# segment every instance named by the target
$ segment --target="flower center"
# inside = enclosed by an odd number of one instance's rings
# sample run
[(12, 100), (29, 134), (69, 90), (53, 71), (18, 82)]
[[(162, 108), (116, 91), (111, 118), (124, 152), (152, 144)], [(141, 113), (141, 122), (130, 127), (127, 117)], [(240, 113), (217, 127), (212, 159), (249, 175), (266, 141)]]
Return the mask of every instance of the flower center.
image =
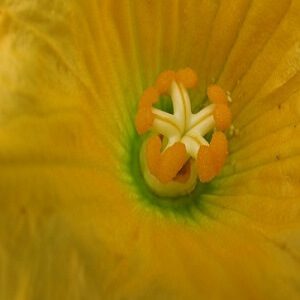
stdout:
[[(145, 179), (150, 188), (157, 194), (163, 196), (178, 196), (190, 193), (195, 188), (198, 178), (202, 182), (209, 182), (220, 173), (228, 153), (228, 143), (224, 133), (229, 127), (231, 123), (231, 113), (229, 108), (227, 95), (219, 85), (210, 85), (207, 90), (208, 97), (212, 103), (196, 113), (192, 113), (190, 100), (187, 89), (196, 87), (198, 81), (197, 76), (193, 70), (187, 68), (176, 71), (166, 71), (160, 74), (156, 81), (154, 86), (145, 90), (140, 100), (135, 122), (137, 131), (140, 135), (150, 131), (151, 134), (142, 146), (140, 156), (142, 172)], [(173, 110), (172, 114), (153, 107), (159, 100), (159, 96), (164, 94), (171, 95)], [(213, 133), (210, 143), (205, 137), (209, 132)]]

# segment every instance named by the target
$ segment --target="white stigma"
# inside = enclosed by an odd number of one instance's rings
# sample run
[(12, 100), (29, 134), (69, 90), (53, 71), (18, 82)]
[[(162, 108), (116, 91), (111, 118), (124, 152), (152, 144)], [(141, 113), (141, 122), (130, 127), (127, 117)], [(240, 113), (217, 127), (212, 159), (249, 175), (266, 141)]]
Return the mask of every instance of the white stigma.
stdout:
[(195, 114), (192, 113), (190, 99), (187, 91), (182, 84), (173, 81), (170, 88), (170, 93), (173, 106), (173, 114), (168, 113), (152, 107), (152, 111), (155, 117), (152, 128), (156, 133), (164, 135), (168, 140), (167, 145), (164, 150), (171, 146), (176, 142), (180, 142), (184, 144), (187, 152), (192, 158), (196, 159), (200, 146), (209, 144), (204, 136), (215, 128), (215, 123), (213, 113), (215, 106), (214, 104), (210, 104)]

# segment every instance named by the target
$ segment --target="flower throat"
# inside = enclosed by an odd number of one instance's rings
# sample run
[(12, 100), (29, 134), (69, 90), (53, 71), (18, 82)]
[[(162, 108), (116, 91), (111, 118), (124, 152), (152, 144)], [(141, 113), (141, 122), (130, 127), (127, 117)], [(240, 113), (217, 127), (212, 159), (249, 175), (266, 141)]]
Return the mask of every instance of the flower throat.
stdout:
[[(229, 97), (219, 85), (210, 85), (207, 89), (207, 95), (211, 103), (196, 113), (192, 113), (190, 99), (187, 90), (196, 87), (198, 79), (196, 73), (189, 68), (176, 71), (165, 71), (159, 75), (154, 85), (145, 90), (139, 102), (135, 123), (137, 132), (141, 135), (147, 133), (148, 135), (140, 150), (140, 162), (143, 175), (146, 182), (152, 191), (159, 196), (175, 197), (191, 193), (199, 180), (204, 183), (210, 181), (220, 173), (228, 154), (228, 141), (224, 133), (231, 124), (231, 112), (228, 105)], [(161, 95), (167, 95), (171, 96), (173, 108), (172, 114), (153, 107), (159, 100)], [(204, 136), (212, 132), (212, 137), (209, 142)]]

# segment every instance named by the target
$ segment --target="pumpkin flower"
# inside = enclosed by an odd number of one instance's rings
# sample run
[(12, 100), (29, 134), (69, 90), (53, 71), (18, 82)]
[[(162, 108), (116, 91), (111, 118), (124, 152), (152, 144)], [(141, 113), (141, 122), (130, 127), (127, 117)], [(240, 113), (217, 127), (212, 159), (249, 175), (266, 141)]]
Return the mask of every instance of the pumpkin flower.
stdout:
[(1, 0), (0, 12), (0, 299), (300, 299), (300, 293), (300, 54), (300, 1), (296, 0), (148, 0), (21, 0)]

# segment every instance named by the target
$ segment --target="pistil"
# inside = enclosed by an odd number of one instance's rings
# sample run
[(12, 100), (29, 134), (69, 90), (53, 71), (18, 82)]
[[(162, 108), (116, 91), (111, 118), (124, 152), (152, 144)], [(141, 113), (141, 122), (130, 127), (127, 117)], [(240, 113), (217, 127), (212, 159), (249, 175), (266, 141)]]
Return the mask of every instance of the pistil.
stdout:
[[(197, 174), (200, 182), (208, 182), (220, 173), (228, 152), (228, 145), (226, 137), (222, 131), (226, 131), (231, 123), (231, 113), (229, 108), (227, 95), (220, 86), (214, 85), (208, 87), (207, 94), (212, 103), (196, 113), (192, 113), (190, 99), (186, 88), (194, 88), (197, 83), (197, 76), (193, 70), (188, 68), (177, 71), (166, 71), (160, 74), (154, 86), (146, 89), (140, 100), (136, 120), (136, 127), (139, 134), (151, 133), (141, 150), (140, 160), (144, 177), (151, 189), (158, 194), (168, 196), (176, 196), (189, 193), (193, 190), (197, 182)], [(169, 94), (172, 100), (173, 114), (154, 108), (153, 104), (157, 103), (161, 94)], [(209, 132), (214, 132), (211, 141), (207, 141), (206, 137)]]

